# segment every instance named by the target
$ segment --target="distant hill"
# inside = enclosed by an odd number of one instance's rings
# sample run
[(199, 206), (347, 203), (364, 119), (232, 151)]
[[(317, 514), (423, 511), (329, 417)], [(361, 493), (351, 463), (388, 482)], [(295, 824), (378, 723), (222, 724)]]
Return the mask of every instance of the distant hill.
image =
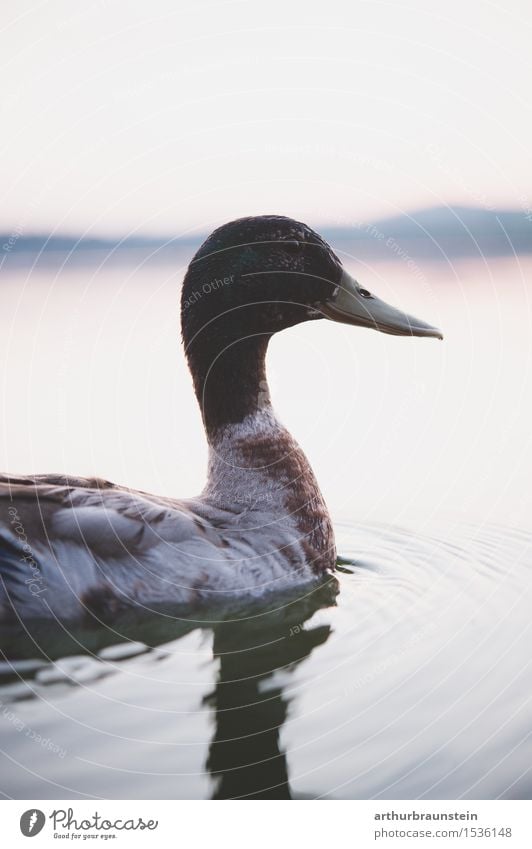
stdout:
[(351, 242), (354, 252), (360, 249), (372, 255), (386, 256), (395, 254), (402, 247), (413, 255), (437, 258), (488, 255), (510, 255), (514, 253), (532, 253), (532, 215), (529, 221), (523, 211), (507, 210), (492, 210), (464, 207), (435, 207), (348, 228), (343, 227), (335, 230), (334, 235), (338, 240)]
[[(359, 221), (347, 226), (318, 228), (323, 235), (340, 250), (357, 257), (394, 260), (397, 256), (441, 260), (472, 256), (500, 256), (532, 253), (532, 216), (528, 219), (523, 211), (511, 210), (493, 210), (465, 207), (435, 207), (375, 221)], [(15, 265), (62, 263), (82, 264), (105, 261), (115, 263), (146, 261), (169, 261), (178, 254), (192, 254), (206, 234), (174, 238), (156, 237), (134, 237), (123, 240), (106, 238), (81, 238), (63, 235), (49, 237), (43, 234), (21, 235), (16, 232), (0, 234), (0, 260), (3, 268)]]
[(88, 238), (68, 235), (24, 234), (20, 235), (14, 232), (10, 234), (0, 234), (0, 263), (16, 265), (45, 264), (84, 264), (105, 262), (120, 263), (132, 261), (137, 262), (143, 257), (148, 258), (153, 255), (154, 259), (167, 259), (169, 255), (187, 248), (193, 252), (205, 236), (185, 237), (171, 239), (160, 237), (100, 238), (96, 237)]

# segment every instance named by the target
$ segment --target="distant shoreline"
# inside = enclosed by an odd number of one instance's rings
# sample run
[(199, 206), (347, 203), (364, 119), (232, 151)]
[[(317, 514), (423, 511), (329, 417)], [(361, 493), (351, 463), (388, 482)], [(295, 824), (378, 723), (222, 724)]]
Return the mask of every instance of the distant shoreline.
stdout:
[[(407, 255), (413, 258), (444, 261), (448, 258), (491, 256), (507, 256), (532, 253), (532, 216), (521, 210), (496, 210), (467, 207), (435, 207), (373, 222), (358, 220), (320, 227), (325, 238), (341, 252), (365, 259), (393, 260)], [(174, 237), (152, 236), (85, 238), (73, 235), (48, 235), (41, 233), (25, 234), (20, 227), (14, 227), (12, 231), (0, 234), (0, 260), (2, 268), (39, 263), (50, 264), (60, 259), (77, 264), (86, 264), (108, 256), (109, 260), (121, 262), (142, 256), (148, 261), (166, 261), (186, 249), (189, 255), (202, 243), (207, 233)]]

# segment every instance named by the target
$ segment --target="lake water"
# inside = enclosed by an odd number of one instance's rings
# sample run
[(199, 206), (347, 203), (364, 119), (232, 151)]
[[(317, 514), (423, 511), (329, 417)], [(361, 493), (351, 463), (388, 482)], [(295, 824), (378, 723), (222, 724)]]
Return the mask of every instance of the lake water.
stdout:
[[(4, 642), (4, 649), (18, 661), (0, 667), (0, 736), (7, 795), (17, 798), (196, 798), (254, 796), (282, 798), (530, 798), (532, 751), (530, 724), (532, 549), (531, 324), (529, 290), (532, 260), (521, 258), (418, 264), (415, 274), (402, 262), (347, 263), (366, 287), (444, 330), (445, 342), (396, 338), (322, 321), (290, 330), (273, 341), (268, 361), (275, 407), (310, 458), (336, 522), (339, 552), (347, 561), (335, 580), (301, 597), (280, 597), (270, 610), (253, 607), (207, 623), (158, 618), (117, 622), (113, 631), (37, 635), (36, 641)], [(98, 474), (138, 488), (181, 497), (201, 490), (206, 458), (202, 430), (178, 336), (178, 288), (188, 256), (173, 264), (98, 264), (13, 270), (3, 276), (0, 338), (3, 414), (0, 467), (10, 471)]]

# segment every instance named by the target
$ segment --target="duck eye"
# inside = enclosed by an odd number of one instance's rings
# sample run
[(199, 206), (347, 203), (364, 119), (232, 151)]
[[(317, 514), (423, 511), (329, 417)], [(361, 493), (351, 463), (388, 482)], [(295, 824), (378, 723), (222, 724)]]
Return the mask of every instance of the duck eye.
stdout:
[(362, 288), (359, 288), (359, 293), (362, 297), (367, 298), (371, 298), (373, 297), (371, 293), (366, 289)]

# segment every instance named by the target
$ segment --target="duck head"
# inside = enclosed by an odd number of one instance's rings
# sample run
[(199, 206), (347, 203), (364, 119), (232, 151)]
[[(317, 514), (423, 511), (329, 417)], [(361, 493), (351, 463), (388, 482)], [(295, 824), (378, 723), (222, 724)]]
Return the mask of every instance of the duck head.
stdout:
[(302, 322), (327, 318), (342, 323), (373, 328), (393, 335), (443, 338), (439, 330), (387, 304), (364, 288), (344, 269), (340, 260), (326, 242), (307, 225), (282, 216), (259, 216), (236, 220), (215, 230), (202, 245), (191, 262), (184, 280), (181, 303), (182, 330), (186, 353), (208, 433), (226, 424), (239, 421), (269, 399), (264, 371), (264, 358), (268, 342), (274, 333)]

